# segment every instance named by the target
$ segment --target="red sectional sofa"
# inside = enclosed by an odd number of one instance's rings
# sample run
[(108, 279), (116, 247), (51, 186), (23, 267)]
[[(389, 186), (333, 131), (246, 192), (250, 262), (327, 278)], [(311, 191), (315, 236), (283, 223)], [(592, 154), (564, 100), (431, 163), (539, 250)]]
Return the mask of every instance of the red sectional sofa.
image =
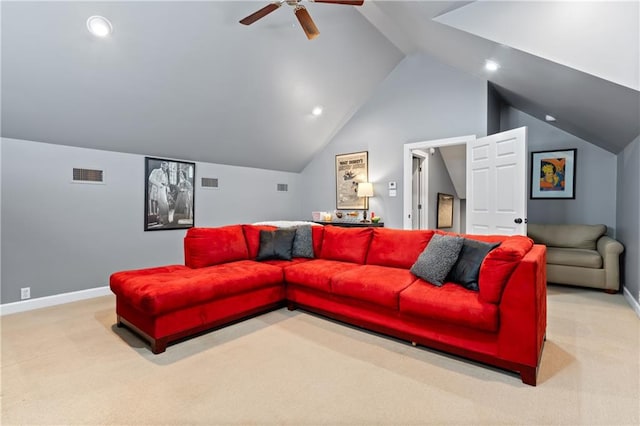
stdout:
[(484, 258), (479, 273), (479, 292), (449, 282), (437, 287), (413, 275), (409, 270), (435, 233), (444, 234), (440, 231), (379, 228), (343, 228), (332, 226), (312, 226), (314, 258), (256, 261), (260, 246), (260, 231), (276, 229), (269, 226), (233, 225), (216, 228), (190, 228), (184, 240), (185, 265), (174, 265), (113, 273), (109, 284), (115, 294), (118, 325), (128, 327), (149, 341), (154, 353), (164, 352), (170, 342), (284, 306), (291, 310), (299, 308), (401, 339), (519, 373), (524, 384), (535, 385), (546, 329), (546, 248), (523, 236), (485, 236), (467, 235), (463, 237), (501, 244)]

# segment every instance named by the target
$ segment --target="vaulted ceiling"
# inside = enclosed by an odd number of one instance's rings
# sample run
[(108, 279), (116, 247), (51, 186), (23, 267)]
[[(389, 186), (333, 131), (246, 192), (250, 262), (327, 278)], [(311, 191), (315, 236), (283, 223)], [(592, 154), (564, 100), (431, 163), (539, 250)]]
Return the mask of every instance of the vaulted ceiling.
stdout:
[[(66, 1), (44, 2), (8, 1), (1, 2), (2, 46), (2, 137), (183, 159), (297, 172), (302, 170), (365, 102), (405, 55), (423, 52), (493, 83), (506, 102), (536, 117), (555, 116), (557, 126), (616, 154), (640, 133), (638, 2), (568, 2), (583, 9), (559, 9), (556, 2), (431, 2), (366, 0), (362, 7), (304, 2), (322, 34), (309, 42), (287, 4), (250, 26), (239, 25), (238, 21), (268, 3), (252, 1), (203, 1), (187, 2), (141, 1), (88, 2)], [(109, 17), (115, 29), (110, 38), (98, 39), (86, 32), (85, 22), (91, 14)], [(482, 68), (487, 57), (501, 62), (501, 69), (490, 75)], [(310, 114), (316, 104), (325, 109), (321, 117)]]

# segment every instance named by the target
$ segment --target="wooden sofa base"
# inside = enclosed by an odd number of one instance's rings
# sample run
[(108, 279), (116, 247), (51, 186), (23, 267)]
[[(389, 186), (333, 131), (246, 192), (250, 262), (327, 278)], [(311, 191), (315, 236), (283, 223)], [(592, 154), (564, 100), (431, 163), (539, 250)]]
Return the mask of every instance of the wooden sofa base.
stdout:
[(259, 307), (230, 316), (219, 319), (160, 338), (154, 338), (129, 321), (121, 315), (117, 315), (117, 327), (125, 327), (133, 332), (141, 338), (149, 343), (152, 353), (157, 354), (165, 352), (168, 345), (185, 339), (190, 338), (228, 326), (265, 313), (281, 308), (286, 304), (282, 301)]

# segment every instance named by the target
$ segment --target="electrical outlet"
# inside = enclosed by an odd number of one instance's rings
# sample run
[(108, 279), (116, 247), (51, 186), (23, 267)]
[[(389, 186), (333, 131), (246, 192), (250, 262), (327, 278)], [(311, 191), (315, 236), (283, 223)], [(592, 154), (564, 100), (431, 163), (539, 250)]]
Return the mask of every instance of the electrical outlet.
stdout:
[(21, 300), (28, 299), (31, 297), (30, 294), (30, 287), (24, 287), (26, 288), (21, 288)]

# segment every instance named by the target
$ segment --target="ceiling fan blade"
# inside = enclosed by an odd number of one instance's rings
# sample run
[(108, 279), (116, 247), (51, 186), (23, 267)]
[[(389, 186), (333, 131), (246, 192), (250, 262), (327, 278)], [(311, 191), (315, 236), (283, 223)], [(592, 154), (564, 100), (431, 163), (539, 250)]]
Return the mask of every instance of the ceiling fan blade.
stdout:
[(240, 23), (245, 25), (249, 25), (260, 19), (279, 8), (282, 3), (272, 3), (268, 5), (248, 16), (239, 21)]
[(304, 6), (298, 6), (295, 10), (295, 14), (299, 21), (308, 39), (311, 40), (318, 36), (320, 33), (318, 29)]
[(309, 0), (316, 3), (324, 3), (341, 4), (346, 5), (361, 6), (364, 2), (364, 0)]

